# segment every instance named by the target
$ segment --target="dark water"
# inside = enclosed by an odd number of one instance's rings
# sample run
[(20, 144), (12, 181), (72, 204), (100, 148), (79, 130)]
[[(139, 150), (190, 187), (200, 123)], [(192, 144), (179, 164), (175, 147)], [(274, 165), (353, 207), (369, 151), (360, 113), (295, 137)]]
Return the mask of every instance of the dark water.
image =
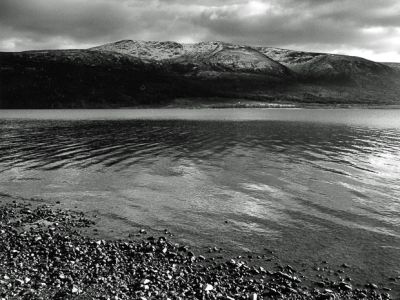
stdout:
[(345, 262), (352, 265), (355, 278), (360, 281), (372, 281), (386, 285), (388, 277), (400, 275), (400, 110), (243, 110), (78, 111), (34, 112), (1, 111), (0, 118), (0, 192), (21, 197), (38, 197), (50, 200), (60, 200), (64, 206), (74, 207), (97, 214), (102, 217), (101, 225), (109, 236), (122, 237), (142, 226), (157, 230), (170, 229), (178, 239), (200, 248), (217, 245), (238, 253), (249, 251), (262, 254), (267, 247), (285, 261), (298, 266), (304, 263), (310, 266), (325, 259), (334, 265)]

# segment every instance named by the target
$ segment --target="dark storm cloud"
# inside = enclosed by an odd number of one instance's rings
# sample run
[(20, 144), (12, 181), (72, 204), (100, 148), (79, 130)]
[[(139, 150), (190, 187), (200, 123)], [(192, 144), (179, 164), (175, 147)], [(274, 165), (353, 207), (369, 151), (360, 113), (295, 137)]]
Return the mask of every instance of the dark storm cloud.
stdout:
[(308, 50), (341, 52), (383, 60), (400, 60), (400, 3), (396, 0), (202, 0), (94, 0), (0, 0), (0, 50), (20, 50), (44, 48), (85, 47), (126, 38), (148, 40), (176, 40), (186, 42), (206, 40), (220, 40), (261, 45), (267, 45)]

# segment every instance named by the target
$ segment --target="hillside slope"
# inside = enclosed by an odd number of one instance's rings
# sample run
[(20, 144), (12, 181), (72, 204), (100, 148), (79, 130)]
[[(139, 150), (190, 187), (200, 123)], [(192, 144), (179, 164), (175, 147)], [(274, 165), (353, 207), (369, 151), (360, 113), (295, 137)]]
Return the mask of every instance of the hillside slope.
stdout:
[(400, 72), (400, 63), (396, 63), (387, 62), (383, 63), (383, 64), (389, 67), (397, 72)]
[(160, 76), (161, 72), (157, 66), (145, 64), (141, 60), (134, 57), (114, 52), (102, 52), (86, 50), (50, 50), (46, 51), (33, 51), (13, 53), (0, 53), (0, 108), (41, 108), (64, 107), (99, 107), (118, 106), (135, 96), (135, 102), (141, 86), (144, 82), (162, 82), (166, 80)]
[(175, 58), (180, 56), (184, 54), (183, 45), (175, 42), (141, 41), (126, 40), (122, 40), (117, 42), (107, 44), (91, 48), (89, 50), (104, 51), (109, 51), (118, 53), (125, 54), (144, 60), (162, 60)]
[(309, 81), (317, 81), (315, 80), (346, 83), (354, 83), (371, 80), (380, 80), (384, 77), (393, 75), (393, 71), (390, 66), (384, 64), (371, 61), (359, 57), (331, 54), (296, 51), (284, 49), (267, 47), (256, 47), (260, 52), (280, 63), (284, 65), (297, 74), (302, 79)]

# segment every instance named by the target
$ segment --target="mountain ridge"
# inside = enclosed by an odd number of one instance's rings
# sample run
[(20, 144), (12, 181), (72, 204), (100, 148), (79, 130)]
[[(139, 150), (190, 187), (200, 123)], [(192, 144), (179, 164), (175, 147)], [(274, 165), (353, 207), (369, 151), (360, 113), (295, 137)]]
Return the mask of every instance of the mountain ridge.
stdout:
[(172, 42), (122, 40), (86, 49), (60, 50), (42, 50), (18, 52), (0, 52), (0, 108), (101, 107), (150, 106), (162, 106), (169, 105), (177, 99), (191, 99), (222, 98), (233, 102), (237, 99), (247, 99), (270, 103), (296, 103), (300, 105), (315, 103), (322, 105), (385, 104), (400, 104), (400, 73), (396, 64), (374, 62), (358, 57), (324, 53), (316, 53), (268, 47), (241, 45), (217, 41), (186, 44)]
[(141, 59), (147, 60), (164, 61), (168, 63), (191, 64), (210, 70), (216, 69), (229, 71), (246, 72), (263, 72), (273, 76), (280, 76), (288, 73), (287, 68), (251, 47), (221, 42), (204, 42), (189, 44), (182, 44), (175, 42), (168, 41), (162, 42), (149, 42), (143, 41), (124, 40), (91, 48), (89, 50), (116, 52), (126, 54)]
[[(273, 47), (239, 45), (218, 41), (210, 42), (188, 43), (180, 43), (169, 41), (160, 42), (154, 41), (144, 41), (123, 40), (116, 42), (89, 48), (92, 50), (104, 51), (105, 50), (127, 54), (140, 59), (150, 59), (160, 61), (177, 61), (184, 62), (184, 59), (191, 60), (207, 60), (216, 64), (224, 64), (230, 66), (226, 62), (231, 57), (229, 52), (237, 52), (236, 59), (232, 59), (231, 68), (232, 71), (251, 70), (261, 70), (274, 67), (276, 72), (287, 73), (288, 69), (302, 78), (313, 79), (319, 78), (328, 79), (343, 77), (349, 77), (349, 75), (359, 75), (370, 76), (385, 74), (389, 74), (393, 71), (390, 66), (378, 62), (374, 62), (361, 57), (335, 54), (299, 51)], [(259, 56), (260, 60), (255, 60), (256, 52)], [(222, 59), (218, 59), (211, 60), (217, 55)], [(264, 56), (265, 60), (264, 65), (260, 56)], [(228, 55), (220, 55), (224, 52), (228, 52)], [(236, 62), (242, 61), (241, 65)], [(244, 59), (247, 63), (243, 64)], [(368, 71), (367, 75), (364, 71)], [(253, 52), (252, 57), (250, 52)]]

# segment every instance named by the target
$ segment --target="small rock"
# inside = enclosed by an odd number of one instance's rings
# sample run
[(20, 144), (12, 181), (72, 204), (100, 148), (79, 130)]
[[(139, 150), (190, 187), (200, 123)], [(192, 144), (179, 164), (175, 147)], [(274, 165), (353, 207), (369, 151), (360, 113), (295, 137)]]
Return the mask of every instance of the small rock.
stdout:
[(366, 294), (361, 292), (361, 293), (358, 294), (358, 297), (362, 299), (367, 297), (367, 295)]
[(249, 300), (257, 300), (257, 295), (258, 297), (257, 293), (252, 293), (249, 298)]
[(287, 264), (286, 269), (293, 273), (295, 272), (295, 270), (292, 266), (288, 265)]
[(151, 281), (148, 279), (142, 279), (140, 283), (144, 285), (149, 284)]
[(378, 286), (377, 285), (373, 283), (370, 283), (366, 285), (367, 288), (374, 289), (378, 289)]
[(340, 289), (344, 290), (345, 291), (350, 291), (352, 290), (352, 286), (348, 284), (344, 283), (346, 282), (341, 282), (339, 285)]
[(23, 285), (24, 283), (24, 281), (20, 279), (16, 279), (16, 283), (20, 284), (18, 285)]

